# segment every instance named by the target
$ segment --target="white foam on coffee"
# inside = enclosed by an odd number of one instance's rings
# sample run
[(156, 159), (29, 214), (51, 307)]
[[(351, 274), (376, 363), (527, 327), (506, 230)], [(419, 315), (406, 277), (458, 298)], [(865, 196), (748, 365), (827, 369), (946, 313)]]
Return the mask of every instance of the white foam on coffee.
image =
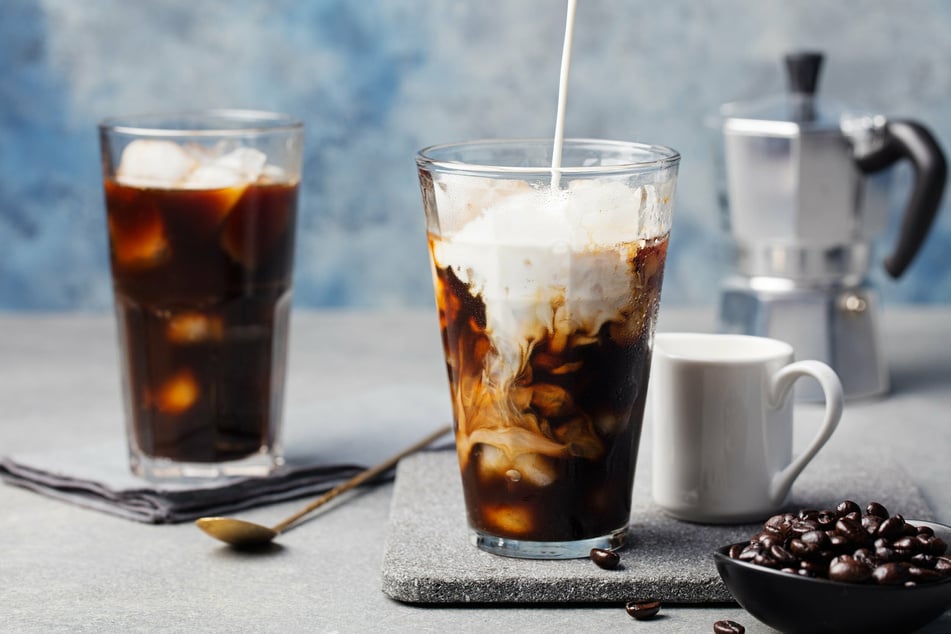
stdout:
[(273, 166), (267, 166), (267, 155), (254, 148), (241, 147), (222, 155), (214, 155), (198, 149), (185, 147), (172, 141), (149, 139), (136, 139), (124, 148), (116, 174), (117, 181), (125, 185), (173, 189), (218, 189), (235, 187), (256, 182), (265, 171), (279, 169)]
[(668, 178), (633, 188), (626, 180), (573, 180), (566, 189), (534, 188), (524, 182), (486, 179), (440, 174), (435, 183), (436, 203), (440, 211), (442, 237), (434, 244), (433, 257), (438, 267), (451, 267), (456, 277), (482, 298), (486, 309), (486, 331), (499, 353), (496, 378), (503, 380), (518, 371), (533, 343), (547, 332), (583, 332), (594, 336), (605, 322), (616, 318), (632, 302), (632, 259), (647, 240), (668, 234), (673, 182)]

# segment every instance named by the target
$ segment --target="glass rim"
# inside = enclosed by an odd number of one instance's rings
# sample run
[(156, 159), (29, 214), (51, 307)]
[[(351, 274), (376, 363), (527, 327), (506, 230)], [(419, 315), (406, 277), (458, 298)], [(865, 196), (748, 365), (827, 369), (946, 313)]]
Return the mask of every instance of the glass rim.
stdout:
[(650, 157), (641, 161), (625, 161), (615, 164), (582, 166), (563, 165), (555, 171), (550, 165), (524, 166), (507, 166), (482, 162), (472, 162), (442, 158), (438, 155), (457, 150), (473, 149), (480, 146), (490, 148), (541, 146), (553, 146), (554, 138), (492, 138), (440, 144), (427, 146), (417, 152), (416, 159), (418, 166), (447, 172), (496, 174), (501, 173), (517, 175), (535, 175), (550, 174), (554, 171), (566, 176), (590, 174), (618, 173), (659, 170), (677, 165), (681, 158), (680, 153), (670, 147), (635, 142), (588, 138), (564, 138), (564, 148), (589, 146), (612, 150), (643, 152)]
[[(245, 109), (194, 109), (196, 110), (164, 111), (122, 116), (112, 116), (102, 119), (98, 125), (102, 132), (133, 136), (173, 138), (178, 137), (220, 137), (258, 135), (297, 131), (303, 130), (304, 124), (300, 119), (285, 113), (261, 110)], [(239, 125), (235, 128), (221, 125), (224, 121)], [(195, 125), (171, 124), (175, 122), (191, 122)], [(207, 121), (207, 126), (199, 125)]]

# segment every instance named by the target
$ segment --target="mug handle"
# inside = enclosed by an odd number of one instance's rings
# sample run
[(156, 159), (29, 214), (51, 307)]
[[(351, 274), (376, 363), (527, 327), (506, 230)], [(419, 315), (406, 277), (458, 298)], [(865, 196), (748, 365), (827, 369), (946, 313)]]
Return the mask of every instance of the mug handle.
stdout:
[(813, 360), (793, 362), (783, 367), (774, 374), (770, 382), (770, 394), (773, 405), (777, 407), (781, 406), (789, 396), (794, 382), (800, 377), (811, 376), (818, 381), (823, 391), (825, 399), (825, 416), (819, 432), (806, 449), (792, 460), (790, 464), (774, 476), (771, 482), (769, 492), (771, 503), (776, 506), (782, 504), (794, 481), (832, 435), (838, 424), (842, 415), (844, 398), (842, 385), (838, 376), (827, 364)]

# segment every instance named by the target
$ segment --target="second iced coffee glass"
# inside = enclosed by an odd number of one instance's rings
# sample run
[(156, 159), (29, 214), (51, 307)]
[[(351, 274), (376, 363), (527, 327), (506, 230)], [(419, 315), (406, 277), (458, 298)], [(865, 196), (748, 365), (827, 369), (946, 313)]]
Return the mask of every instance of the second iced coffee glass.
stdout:
[(281, 419), (303, 128), (300, 122), (283, 114), (227, 110), (109, 119), (99, 125), (111, 261), (121, 354), (130, 459), (133, 472), (152, 479), (215, 478), (242, 475), (266, 475), (282, 463), (279, 438)]
[(668, 148), (610, 141), (565, 140), (560, 171), (553, 173), (551, 140), (493, 140), (429, 147), (417, 155), (435, 289), (455, 422), (456, 443), (472, 543), (492, 553), (525, 558), (585, 558), (592, 548), (618, 548), (625, 542), (631, 510), (632, 489), (648, 382), (653, 332), (659, 303), (680, 154)]

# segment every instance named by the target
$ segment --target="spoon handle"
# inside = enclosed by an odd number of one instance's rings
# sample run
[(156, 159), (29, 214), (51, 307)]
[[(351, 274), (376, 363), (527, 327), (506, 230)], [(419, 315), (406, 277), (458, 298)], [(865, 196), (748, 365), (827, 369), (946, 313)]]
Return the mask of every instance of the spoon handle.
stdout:
[(289, 526), (307, 514), (329, 502), (341, 494), (354, 488), (375, 477), (396, 465), (402, 458), (423, 448), (451, 430), (451, 425), (446, 425), (414, 444), (376, 466), (367, 469), (361, 472), (327, 492), (310, 504), (271, 528), (277, 533), (280, 533)]

